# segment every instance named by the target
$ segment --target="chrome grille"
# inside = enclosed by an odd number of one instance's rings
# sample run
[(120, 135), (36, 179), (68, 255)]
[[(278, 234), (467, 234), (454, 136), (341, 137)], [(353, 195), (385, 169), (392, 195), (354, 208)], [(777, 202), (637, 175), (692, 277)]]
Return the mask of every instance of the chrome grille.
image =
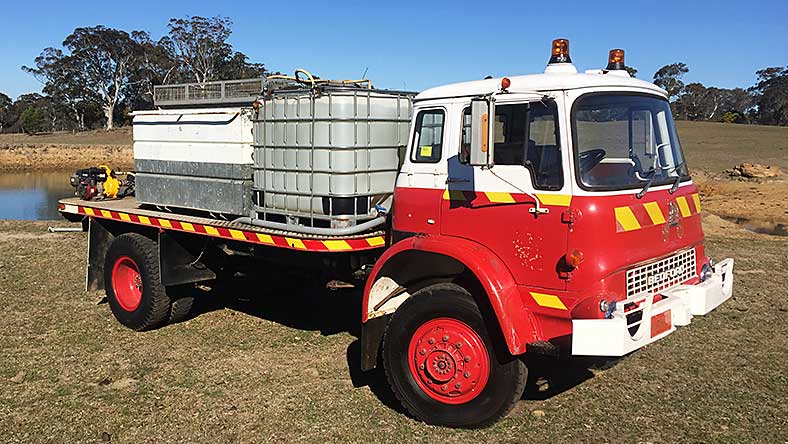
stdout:
[(652, 295), (681, 283), (697, 275), (695, 250), (691, 249), (667, 258), (638, 267), (627, 271), (627, 298), (646, 292)]

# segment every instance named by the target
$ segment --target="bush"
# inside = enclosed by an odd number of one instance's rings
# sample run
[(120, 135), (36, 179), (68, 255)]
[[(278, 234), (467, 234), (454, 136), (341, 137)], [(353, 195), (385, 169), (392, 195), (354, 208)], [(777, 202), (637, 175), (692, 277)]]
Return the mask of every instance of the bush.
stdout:
[(23, 131), (28, 134), (33, 135), (48, 130), (48, 122), (46, 114), (43, 109), (29, 107), (21, 114), (20, 118), (22, 125)]

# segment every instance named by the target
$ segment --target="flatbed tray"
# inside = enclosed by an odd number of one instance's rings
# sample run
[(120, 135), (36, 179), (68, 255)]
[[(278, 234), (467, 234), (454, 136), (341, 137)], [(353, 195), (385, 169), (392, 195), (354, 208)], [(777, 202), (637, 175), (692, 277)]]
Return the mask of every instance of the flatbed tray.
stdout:
[(170, 230), (222, 238), (237, 241), (295, 250), (318, 252), (342, 252), (368, 250), (386, 247), (385, 230), (346, 236), (320, 236), (266, 228), (224, 220), (168, 212), (142, 208), (132, 196), (117, 200), (87, 201), (76, 198), (60, 199), (58, 207), (60, 212), (65, 215), (79, 215), (91, 218), (107, 219)]

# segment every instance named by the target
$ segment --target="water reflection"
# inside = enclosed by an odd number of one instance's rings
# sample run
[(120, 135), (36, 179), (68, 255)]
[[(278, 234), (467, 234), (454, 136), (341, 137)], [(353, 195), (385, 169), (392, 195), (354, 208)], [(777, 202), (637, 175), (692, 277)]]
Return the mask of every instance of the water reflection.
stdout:
[(73, 189), (69, 183), (69, 177), (74, 171), (0, 173), (0, 219), (35, 220), (55, 220), (61, 218), (57, 210), (57, 200), (73, 196)]

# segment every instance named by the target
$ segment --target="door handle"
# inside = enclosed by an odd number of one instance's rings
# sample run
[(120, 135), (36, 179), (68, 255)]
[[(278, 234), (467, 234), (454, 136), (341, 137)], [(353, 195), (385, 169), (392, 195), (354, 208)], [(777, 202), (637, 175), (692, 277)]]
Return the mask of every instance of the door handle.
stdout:
[(467, 183), (471, 181), (469, 179), (453, 178), (447, 178), (446, 183)]

